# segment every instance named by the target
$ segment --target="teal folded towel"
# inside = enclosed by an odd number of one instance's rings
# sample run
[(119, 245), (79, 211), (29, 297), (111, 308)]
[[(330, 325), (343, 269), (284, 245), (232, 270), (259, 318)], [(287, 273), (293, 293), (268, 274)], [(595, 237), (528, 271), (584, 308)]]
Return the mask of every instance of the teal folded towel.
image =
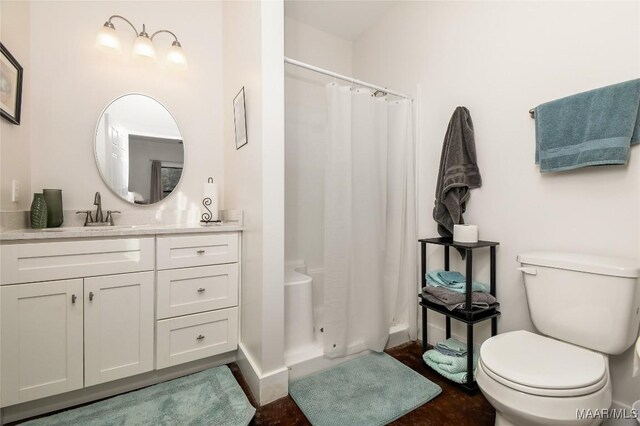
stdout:
[(540, 165), (540, 172), (557, 172), (595, 165), (627, 164), (629, 156), (630, 146), (640, 143), (640, 78), (574, 95), (539, 105), (535, 110), (536, 128), (536, 164)]
[(467, 351), (467, 347), (465, 343), (461, 342), (455, 338), (453, 337), (444, 340), (446, 341), (437, 342), (434, 348), (439, 352), (445, 355), (457, 357), (461, 357), (466, 355)]
[[(445, 355), (434, 349), (426, 351), (423, 355), (423, 359), (427, 365), (444, 377), (457, 383), (466, 383), (467, 379), (467, 357), (457, 357)], [(475, 351), (473, 357), (473, 376), (475, 381), (476, 368), (477, 366), (478, 355)]]
[[(460, 293), (466, 292), (466, 281), (464, 276), (458, 272), (454, 271), (434, 270), (427, 273), (426, 276), (427, 284), (436, 287), (444, 287), (452, 291)], [(472, 281), (472, 291), (476, 291), (480, 292), (489, 293), (489, 289), (487, 285), (477, 281)]]

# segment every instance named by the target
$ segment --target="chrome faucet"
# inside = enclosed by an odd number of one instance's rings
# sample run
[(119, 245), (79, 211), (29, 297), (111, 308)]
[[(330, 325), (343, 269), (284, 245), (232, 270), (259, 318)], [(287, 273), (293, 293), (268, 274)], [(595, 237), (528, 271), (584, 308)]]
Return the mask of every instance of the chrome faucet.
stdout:
[(114, 226), (113, 214), (118, 214), (122, 212), (118, 211), (107, 211), (106, 219), (104, 218), (101, 201), (101, 196), (100, 192), (96, 192), (94, 198), (94, 204), (96, 207), (95, 220), (90, 210), (82, 211), (77, 211), (76, 214), (86, 214), (84, 226)]
[(104, 220), (101, 201), (101, 196), (100, 192), (96, 192), (95, 194), (94, 201), (94, 205), (97, 206), (96, 211), (95, 218), (95, 222), (101, 223), (105, 221)]

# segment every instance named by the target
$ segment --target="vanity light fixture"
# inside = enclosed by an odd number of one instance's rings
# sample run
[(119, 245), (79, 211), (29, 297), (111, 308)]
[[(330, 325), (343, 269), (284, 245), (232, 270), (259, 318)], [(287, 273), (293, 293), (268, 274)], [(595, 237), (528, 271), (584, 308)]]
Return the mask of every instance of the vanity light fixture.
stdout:
[(133, 54), (142, 57), (154, 59), (156, 56), (155, 48), (153, 42), (154, 37), (161, 33), (167, 33), (173, 36), (174, 40), (167, 53), (166, 60), (169, 66), (175, 69), (182, 70), (187, 70), (187, 60), (180, 43), (174, 33), (168, 30), (159, 30), (149, 36), (147, 32), (144, 23), (141, 32), (127, 19), (119, 15), (112, 15), (104, 24), (97, 36), (96, 44), (99, 48), (120, 53), (122, 49), (119, 37), (112, 22), (114, 18), (120, 19), (129, 24), (137, 36), (134, 42), (133, 49)]

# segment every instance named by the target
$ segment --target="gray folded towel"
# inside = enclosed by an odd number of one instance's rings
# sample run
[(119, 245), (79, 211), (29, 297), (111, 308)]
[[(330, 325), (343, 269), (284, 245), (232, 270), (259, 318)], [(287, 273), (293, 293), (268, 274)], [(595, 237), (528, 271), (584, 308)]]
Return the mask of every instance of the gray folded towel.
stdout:
[[(427, 286), (422, 289), (422, 296), (429, 301), (444, 306), (451, 311), (455, 309), (466, 309), (466, 295), (463, 293), (459, 293), (440, 287)], [(471, 296), (472, 302), (472, 307), (483, 308), (488, 308), (489, 306), (497, 301), (495, 297), (488, 293), (474, 291)]]
[(468, 109), (464, 107), (456, 107), (448, 126), (442, 150), (435, 197), (435, 206), (433, 212), (433, 218), (438, 224), (438, 232), (443, 237), (452, 237), (454, 224), (464, 224), (463, 216), (466, 208), (466, 203), (470, 195), (470, 190), (481, 186), (482, 180), (477, 164), (473, 124)]

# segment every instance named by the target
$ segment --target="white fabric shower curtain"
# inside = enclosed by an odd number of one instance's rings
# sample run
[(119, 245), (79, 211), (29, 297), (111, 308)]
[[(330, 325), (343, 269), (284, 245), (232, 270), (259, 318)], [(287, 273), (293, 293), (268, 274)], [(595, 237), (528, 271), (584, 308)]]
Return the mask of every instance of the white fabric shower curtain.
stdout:
[(408, 323), (411, 337), (415, 339), (416, 329), (417, 295), (414, 148), (412, 133), (412, 113), (410, 100), (391, 101), (373, 96), (371, 91), (364, 89), (355, 90), (332, 83), (327, 86), (328, 126), (328, 141), (325, 162), (325, 230), (324, 337), (323, 342), (325, 356), (332, 358), (340, 357), (367, 350), (382, 351), (388, 339), (390, 327), (398, 322), (399, 316)]

